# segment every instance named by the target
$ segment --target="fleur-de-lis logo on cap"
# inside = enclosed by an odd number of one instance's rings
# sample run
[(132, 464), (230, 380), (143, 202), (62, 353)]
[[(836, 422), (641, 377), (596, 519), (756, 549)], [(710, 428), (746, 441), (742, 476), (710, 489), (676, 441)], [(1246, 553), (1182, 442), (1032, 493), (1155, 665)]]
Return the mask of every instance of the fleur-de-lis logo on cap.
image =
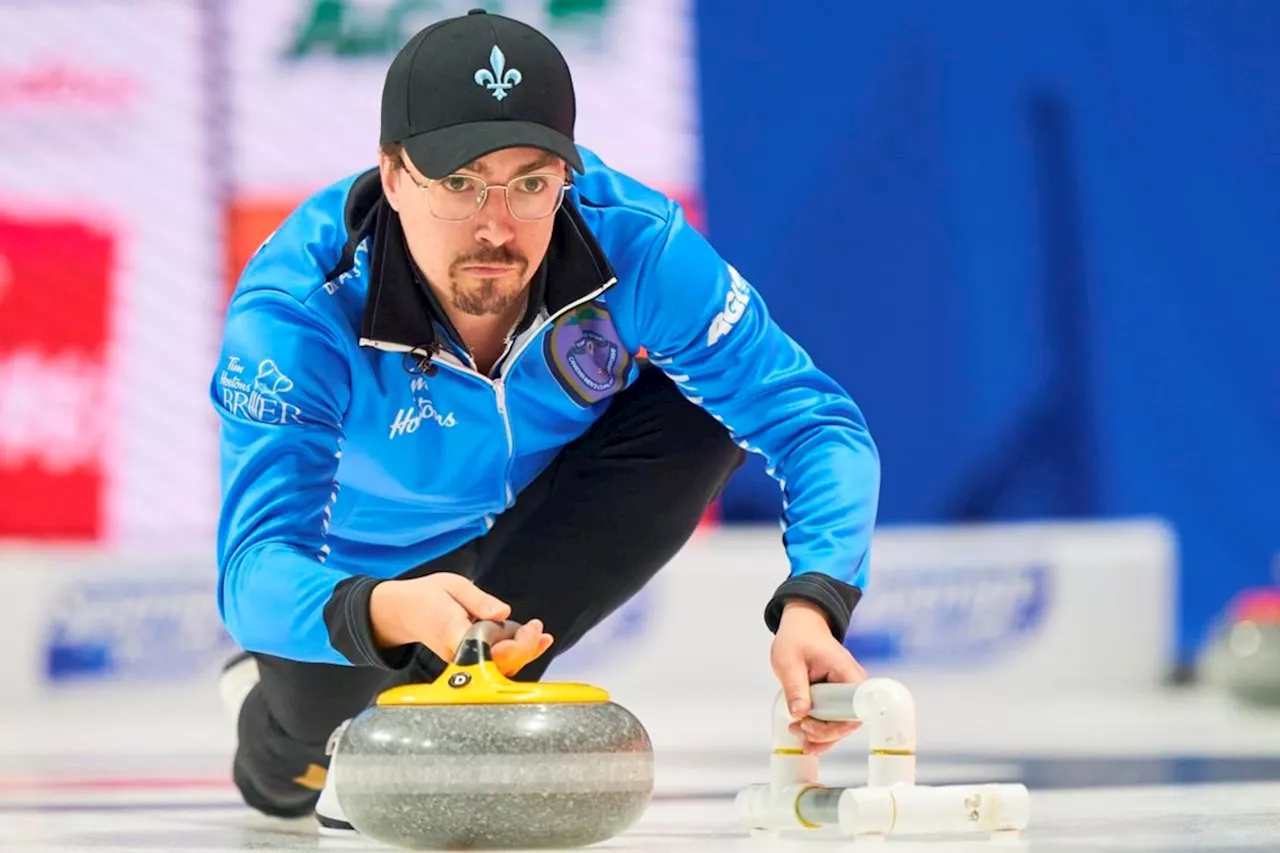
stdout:
[(515, 68), (505, 69), (505, 56), (496, 44), (492, 49), (490, 55), (490, 64), (492, 69), (482, 68), (476, 71), (474, 75), (475, 82), (479, 85), (487, 87), (491, 91), (494, 98), (500, 101), (508, 96), (507, 90), (520, 83), (522, 79), (521, 72)]

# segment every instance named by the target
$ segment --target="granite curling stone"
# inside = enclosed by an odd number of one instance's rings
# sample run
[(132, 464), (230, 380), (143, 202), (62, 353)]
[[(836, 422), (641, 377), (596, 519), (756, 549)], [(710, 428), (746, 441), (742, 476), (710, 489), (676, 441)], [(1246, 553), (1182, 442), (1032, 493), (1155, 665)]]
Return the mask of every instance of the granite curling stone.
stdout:
[(1200, 662), (1206, 681), (1217, 686), (1242, 703), (1265, 708), (1280, 708), (1280, 588), (1256, 588), (1242, 591), (1232, 599), (1225, 614), (1213, 628)]
[(653, 753), (650, 737), (638, 719), (597, 686), (569, 683), (521, 683), (508, 680), (491, 660), (491, 645), (514, 635), (518, 623), (476, 622), (463, 639), (452, 663), (433, 683), (408, 685), (387, 690), (334, 736), (331, 761), (334, 791), (347, 820), (364, 836), (387, 844), (413, 849), (519, 849), (580, 847), (608, 839), (629, 828), (646, 810), (653, 792)]

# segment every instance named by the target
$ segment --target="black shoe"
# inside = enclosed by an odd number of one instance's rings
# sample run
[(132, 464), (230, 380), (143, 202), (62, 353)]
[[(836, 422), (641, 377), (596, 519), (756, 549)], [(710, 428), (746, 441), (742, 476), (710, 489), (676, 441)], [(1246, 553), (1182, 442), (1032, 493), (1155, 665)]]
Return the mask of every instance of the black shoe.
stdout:
[(287, 819), (301, 818), (314, 813), (316, 796), (309, 796), (302, 802), (294, 804), (283, 804), (272, 800), (263, 795), (241, 770), (236, 763), (233, 767), (233, 780), (246, 804), (252, 808), (268, 816)]

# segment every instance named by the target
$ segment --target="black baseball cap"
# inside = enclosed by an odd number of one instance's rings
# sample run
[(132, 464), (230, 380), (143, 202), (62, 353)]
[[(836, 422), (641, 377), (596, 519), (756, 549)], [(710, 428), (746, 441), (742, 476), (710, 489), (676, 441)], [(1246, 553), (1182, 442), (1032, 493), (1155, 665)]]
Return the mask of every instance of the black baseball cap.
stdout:
[(466, 15), (438, 21), (414, 35), (391, 61), (382, 93), (381, 143), (400, 143), (415, 166), (428, 178), (440, 178), (493, 151), (511, 147), (536, 147), (564, 158), (579, 173), (584, 169), (574, 142), (576, 103), (572, 77), (563, 55), (547, 37), (527, 24), (477, 8)]

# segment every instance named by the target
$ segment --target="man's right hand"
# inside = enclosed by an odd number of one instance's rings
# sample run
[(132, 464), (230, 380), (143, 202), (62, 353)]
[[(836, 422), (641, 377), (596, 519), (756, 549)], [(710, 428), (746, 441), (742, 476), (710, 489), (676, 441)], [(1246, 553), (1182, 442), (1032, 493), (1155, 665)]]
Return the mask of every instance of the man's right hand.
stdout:
[[(463, 637), (475, 620), (502, 621), (510, 617), (511, 609), (506, 603), (482, 590), (463, 576), (452, 573), (436, 573), (413, 579), (382, 581), (373, 588), (370, 599), (370, 620), (375, 641), (384, 649), (417, 641), (446, 661), (451, 661)], [(544, 632), (541, 620), (533, 619), (521, 626), (514, 639), (497, 642), (491, 649), (494, 662), (508, 678), (543, 654), (553, 642), (552, 636)]]

